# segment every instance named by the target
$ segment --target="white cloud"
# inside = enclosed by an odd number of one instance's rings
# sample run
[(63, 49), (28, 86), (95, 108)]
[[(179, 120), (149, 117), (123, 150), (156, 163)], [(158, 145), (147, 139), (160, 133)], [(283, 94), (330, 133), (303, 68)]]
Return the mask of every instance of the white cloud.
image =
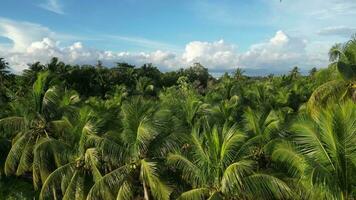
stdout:
[(60, 4), (58, 0), (46, 0), (46, 3), (40, 4), (39, 3), (39, 7), (40, 7), (49, 11), (53, 12), (57, 14), (65, 14), (63, 10), (63, 8), (61, 4)]
[(349, 38), (351, 35), (356, 33), (356, 27), (339, 26), (336, 26), (332, 27), (328, 27), (324, 28), (318, 32), (319, 35), (330, 36), (340, 36)]
[[(26, 68), (26, 64), (38, 61), (45, 63), (52, 57), (58, 57), (59, 59), (71, 64), (95, 64), (99, 59), (106, 65), (111, 66), (116, 62), (126, 62), (138, 65), (146, 63), (152, 63), (163, 70), (172, 70), (189, 66), (195, 62), (199, 62), (214, 72), (220, 72), (239, 67), (245, 68), (264, 69), (266, 73), (278, 70), (283, 71), (287, 71), (292, 67), (297, 65), (303, 68), (314, 67), (314, 66), (323, 67), (327, 65), (327, 50), (330, 44), (320, 43), (311, 43), (301, 38), (289, 35), (282, 31), (278, 31), (275, 35), (268, 40), (253, 45), (245, 52), (239, 52), (236, 45), (228, 43), (223, 40), (209, 42), (203, 41), (193, 41), (186, 44), (185, 49), (180, 51), (168, 50), (163, 50), (159, 48), (161, 44), (159, 43), (156, 50), (145, 52), (124, 52), (104, 51), (88, 47), (81, 42), (75, 42), (69, 45), (62, 45), (59, 41), (60, 37), (47, 28), (40, 25), (26, 22), (18, 22), (4, 19), (0, 19), (0, 37), (7, 37), (14, 43), (10, 49), (0, 49), (0, 54), (6, 58), (16, 71), (20, 71)], [(143, 42), (150, 43), (149, 40)]]
[(286, 34), (282, 31), (278, 31), (269, 41), (262, 43), (254, 45), (246, 52), (241, 55), (240, 59), (240, 63), (242, 66), (246, 66), (254, 68), (274, 68), (281, 69), (297, 65), (303, 67), (309, 64), (305, 62), (305, 58), (307, 58), (306, 49), (307, 41), (301, 39), (296, 37), (291, 37)]
[(16, 21), (3, 18), (0, 17), (0, 36), (5, 37), (11, 40), (13, 44), (13, 51), (23, 52), (33, 41), (37, 41), (47, 36), (51, 36), (54, 34), (46, 27), (42, 26), (38, 24), (30, 23), (28, 22)]
[(191, 64), (195, 62), (199, 62), (204, 65), (213, 68), (232, 68), (237, 66), (238, 60), (238, 54), (235, 46), (230, 44), (226, 44), (223, 40), (221, 40), (214, 42), (207, 42), (195, 41), (191, 42), (186, 45), (185, 50), (182, 56), (183, 61), (188, 64)]

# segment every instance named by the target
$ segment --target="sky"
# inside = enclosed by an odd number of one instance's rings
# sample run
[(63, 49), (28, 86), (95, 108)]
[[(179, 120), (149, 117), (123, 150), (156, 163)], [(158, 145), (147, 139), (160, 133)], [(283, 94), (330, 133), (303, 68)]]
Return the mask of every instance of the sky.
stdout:
[(198, 61), (215, 74), (232, 71), (237, 68), (242, 68), (249, 73), (256, 74), (285, 73), (295, 66), (307, 71), (313, 67), (322, 68), (328, 65), (328, 50), (333, 44), (347, 41), (356, 31), (356, 0), (282, 0), (207, 0), (108, 0), (102, 1), (90, 0), (2, 0), (0, 18), (0, 57), (6, 58), (14, 72), (20, 72), (28, 67), (27, 64), (39, 61), (45, 63), (54, 56), (67, 63), (74, 64), (94, 64), (100, 59), (106, 66), (114, 66), (116, 62), (126, 62), (140, 66), (145, 63), (152, 63), (164, 72), (188, 67)]

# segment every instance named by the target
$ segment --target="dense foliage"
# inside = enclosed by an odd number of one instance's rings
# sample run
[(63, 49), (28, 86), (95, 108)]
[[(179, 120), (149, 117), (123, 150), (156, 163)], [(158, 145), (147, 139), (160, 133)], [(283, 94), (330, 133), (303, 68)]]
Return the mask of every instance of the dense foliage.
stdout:
[(34, 63), (20, 75), (11, 74), (8, 63), (0, 58), (0, 199), (123, 199), (155, 199), (159, 200), (174, 199), (186, 200), (205, 199), (356, 199), (356, 38), (346, 43), (335, 45), (330, 51), (330, 67), (320, 70), (312, 69), (308, 75), (302, 75), (296, 66), (288, 75), (260, 77), (247, 77), (240, 68), (232, 75), (226, 74), (219, 78), (212, 77), (204, 67), (197, 63), (186, 69), (163, 73), (149, 63), (140, 67), (118, 62), (116, 67), (106, 68), (100, 62), (95, 66), (76, 66), (65, 64), (54, 57), (48, 64)]

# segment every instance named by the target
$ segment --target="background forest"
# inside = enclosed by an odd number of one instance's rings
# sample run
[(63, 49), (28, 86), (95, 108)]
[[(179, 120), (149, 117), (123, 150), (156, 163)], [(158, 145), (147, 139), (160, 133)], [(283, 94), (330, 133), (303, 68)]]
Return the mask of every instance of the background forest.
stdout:
[(54, 57), (48, 64), (34, 63), (20, 75), (9, 73), (9, 64), (3, 58), (0, 62), (0, 199), (124, 199), (155, 199), (159, 200), (174, 199), (186, 200), (207, 199), (356, 199), (356, 37), (349, 41), (330, 48), (330, 64), (328, 68), (311, 70), (308, 75), (302, 75), (296, 66), (288, 75), (259, 77), (247, 77), (242, 69), (237, 69), (234, 74), (226, 74), (219, 78), (212, 77), (204, 67), (197, 63), (189, 68), (171, 72), (161, 72), (150, 63), (139, 67), (120, 62), (113, 68), (104, 67), (100, 62), (95, 66), (86, 65), (80, 66), (65, 64)]

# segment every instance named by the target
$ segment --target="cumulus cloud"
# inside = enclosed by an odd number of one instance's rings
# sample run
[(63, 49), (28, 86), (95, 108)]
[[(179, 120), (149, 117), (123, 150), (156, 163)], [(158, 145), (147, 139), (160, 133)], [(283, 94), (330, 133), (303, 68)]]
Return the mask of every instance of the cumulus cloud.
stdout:
[(307, 41), (301, 39), (296, 37), (291, 37), (282, 31), (278, 31), (269, 41), (254, 45), (245, 53), (241, 54), (240, 59), (240, 64), (243, 66), (255, 68), (263, 68), (261, 67), (270, 68), (279, 68), (281, 69), (301, 64), (306, 61), (301, 58), (307, 57), (306, 53), (306, 49)]
[(220, 40), (215, 42), (207, 42), (195, 41), (191, 42), (186, 45), (185, 50), (182, 56), (182, 61), (191, 64), (195, 62), (199, 62), (204, 65), (213, 68), (225, 68), (223, 69), (235, 67), (238, 63), (239, 58), (238, 54), (234, 45), (225, 43), (223, 40)]
[[(309, 53), (310, 45), (306, 40), (296, 37), (290, 36), (283, 31), (279, 31), (268, 40), (251, 46), (246, 52), (239, 52), (236, 45), (228, 43), (223, 40), (209, 42), (203, 41), (193, 41), (186, 44), (185, 49), (181, 51), (163, 50), (158, 49), (146, 52), (118, 52), (91, 48), (80, 42), (75, 42), (69, 45), (62, 45), (56, 37), (56, 34), (47, 28), (40, 25), (26, 22), (16, 22), (3, 19), (0, 19), (0, 36), (8, 38), (13, 42), (12, 47), (5, 49), (0, 49), (0, 54), (5, 57), (16, 71), (21, 71), (26, 68), (28, 63), (32, 63), (38, 61), (45, 63), (52, 57), (58, 57), (59, 59), (71, 64), (95, 64), (99, 59), (106, 65), (111, 66), (116, 62), (127, 62), (132, 64), (139, 65), (146, 63), (152, 63), (157, 66), (162, 70), (174, 70), (183, 67), (189, 66), (195, 62), (199, 62), (214, 72), (221, 72), (233, 69), (239, 67), (250, 69), (263, 69), (267, 73), (278, 70), (283, 71), (287, 71), (292, 67), (297, 65), (303, 68), (326, 65), (327, 61), (327, 56), (326, 51), (321, 51), (317, 54)], [(326, 54), (325, 55), (323, 60), (322, 54)]]
[(54, 33), (49, 30), (48, 28), (38, 24), (28, 22), (16, 21), (3, 18), (0, 17), (0, 36), (7, 38), (11, 40), (13, 44), (13, 48), (11, 50), (19, 52), (21, 52), (25, 51), (28, 46), (34, 41), (38, 41), (44, 38), (45, 37), (52, 36)]

